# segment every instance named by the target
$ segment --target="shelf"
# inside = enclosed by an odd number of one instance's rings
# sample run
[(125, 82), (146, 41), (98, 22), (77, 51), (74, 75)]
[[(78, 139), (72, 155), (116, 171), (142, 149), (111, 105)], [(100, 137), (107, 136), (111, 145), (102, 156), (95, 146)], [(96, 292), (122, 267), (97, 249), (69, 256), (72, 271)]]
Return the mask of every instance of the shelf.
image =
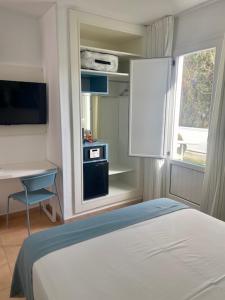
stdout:
[(133, 169), (127, 167), (112, 165), (114, 166), (109, 166), (109, 176), (119, 174), (130, 172), (134, 171), (133, 170)]
[(121, 58), (128, 58), (130, 59), (135, 58), (139, 58), (143, 57), (139, 55), (134, 53), (130, 53), (119, 51), (111, 50), (100, 48), (85, 46), (80, 46), (80, 50), (82, 51), (86, 50), (94, 52), (98, 52), (99, 53), (115, 55)]
[(111, 182), (109, 185), (109, 196), (116, 196), (124, 193), (128, 193), (132, 192), (136, 190), (136, 188), (132, 186), (122, 182), (117, 181), (115, 182)]
[(130, 74), (126, 73), (110, 72), (100, 71), (85, 69), (81, 69), (81, 73), (85, 74), (94, 75), (106, 75), (110, 78), (108, 79), (121, 79), (119, 80), (123, 79), (127, 80), (129, 79), (129, 75)]

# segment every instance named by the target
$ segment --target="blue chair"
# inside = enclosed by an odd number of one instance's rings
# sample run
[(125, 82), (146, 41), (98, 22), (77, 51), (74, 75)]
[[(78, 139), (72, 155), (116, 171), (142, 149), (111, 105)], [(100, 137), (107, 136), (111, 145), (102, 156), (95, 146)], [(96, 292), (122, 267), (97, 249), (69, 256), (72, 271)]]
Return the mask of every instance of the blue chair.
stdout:
[[(62, 219), (63, 219), (62, 207), (60, 201), (57, 190), (56, 181), (57, 170), (51, 170), (39, 175), (32, 176), (26, 177), (21, 178), (21, 181), (24, 188), (24, 191), (16, 193), (9, 195), (8, 199), (7, 208), (7, 225), (8, 227), (9, 215), (9, 203), (10, 199), (18, 200), (26, 205), (26, 211), (27, 221), (28, 233), (30, 236), (30, 223), (29, 210), (29, 206), (34, 205), (39, 203), (41, 209), (41, 202), (50, 199), (55, 196), (57, 197), (61, 213)], [(46, 189), (50, 187), (54, 187), (54, 192)]]

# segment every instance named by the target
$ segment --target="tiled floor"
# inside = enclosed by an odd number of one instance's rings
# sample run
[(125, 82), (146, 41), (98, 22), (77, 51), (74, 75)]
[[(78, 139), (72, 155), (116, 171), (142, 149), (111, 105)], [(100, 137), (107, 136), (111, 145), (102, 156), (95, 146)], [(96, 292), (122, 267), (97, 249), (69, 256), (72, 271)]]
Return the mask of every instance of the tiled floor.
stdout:
[[(9, 220), (9, 228), (6, 228), (5, 217), (0, 216), (0, 300), (9, 300), (9, 291), (11, 283), (12, 275), (16, 258), (23, 241), (27, 236), (27, 229), (25, 221), (25, 213), (19, 213), (11, 216)], [(40, 231), (56, 225), (50, 221), (42, 211), (41, 215), (39, 209), (33, 209), (30, 214), (31, 224), (31, 231), (34, 232)]]

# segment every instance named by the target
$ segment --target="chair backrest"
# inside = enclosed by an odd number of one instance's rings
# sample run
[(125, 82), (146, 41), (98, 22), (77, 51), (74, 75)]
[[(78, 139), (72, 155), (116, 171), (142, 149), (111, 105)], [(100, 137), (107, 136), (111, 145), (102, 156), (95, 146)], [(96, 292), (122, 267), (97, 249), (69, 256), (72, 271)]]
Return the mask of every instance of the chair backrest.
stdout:
[(28, 192), (30, 192), (38, 190), (52, 186), (55, 182), (55, 178), (57, 173), (57, 170), (51, 170), (39, 175), (37, 175), (26, 177), (21, 178), (21, 181), (24, 186)]

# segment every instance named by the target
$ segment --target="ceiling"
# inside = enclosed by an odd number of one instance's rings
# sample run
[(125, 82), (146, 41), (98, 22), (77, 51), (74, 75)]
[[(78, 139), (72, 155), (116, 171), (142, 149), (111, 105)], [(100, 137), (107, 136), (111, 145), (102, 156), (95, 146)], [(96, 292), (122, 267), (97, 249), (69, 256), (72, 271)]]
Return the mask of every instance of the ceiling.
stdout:
[(41, 16), (53, 5), (54, 1), (40, 1), (30, 0), (25, 1), (21, 0), (0, 0), (0, 10), (2, 6), (2, 8), (5, 8), (26, 14), (37, 17)]
[(3, 7), (11, 9), (27, 14), (39, 17), (39, 16), (43, 15), (54, 2), (65, 2), (78, 9), (88, 12), (113, 18), (114, 19), (121, 20), (132, 23), (141, 24), (147, 24), (163, 16), (173, 14), (177, 14), (183, 11), (202, 4), (210, 2), (215, 2), (216, 0), (142, 0), (49, 0), (45, 1), (41, 0), (29, 0), (25, 1), (21, 0), (0, 0), (0, 7)]

